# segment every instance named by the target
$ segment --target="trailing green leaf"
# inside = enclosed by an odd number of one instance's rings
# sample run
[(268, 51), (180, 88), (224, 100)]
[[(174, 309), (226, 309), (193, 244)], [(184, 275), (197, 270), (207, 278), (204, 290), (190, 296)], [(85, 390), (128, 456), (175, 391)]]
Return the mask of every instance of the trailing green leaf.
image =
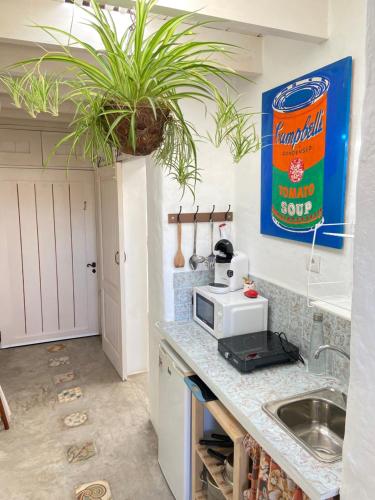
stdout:
[(55, 77), (49, 76), (42, 73), (31, 71), (33, 72), (27, 72), (22, 76), (13, 77), (8, 74), (0, 75), (0, 81), (5, 87), (11, 96), (14, 104), (18, 108), (24, 108), (34, 119), (40, 112), (49, 113), (54, 116), (58, 116), (60, 103), (60, 89), (61, 81)]
[(224, 141), (229, 147), (235, 163), (237, 163), (245, 156), (250, 153), (254, 153), (260, 149), (260, 141), (256, 131), (254, 116), (258, 113), (253, 113), (243, 108), (237, 108), (238, 100), (232, 101), (228, 94), (224, 97), (218, 93), (216, 94), (217, 110), (213, 116), (215, 124), (215, 132), (214, 136), (207, 133), (209, 140), (218, 148)]

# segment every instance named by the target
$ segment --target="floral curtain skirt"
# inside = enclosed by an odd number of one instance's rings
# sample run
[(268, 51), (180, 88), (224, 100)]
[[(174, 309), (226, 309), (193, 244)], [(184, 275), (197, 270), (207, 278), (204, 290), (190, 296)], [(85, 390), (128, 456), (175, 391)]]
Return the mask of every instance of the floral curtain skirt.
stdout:
[(251, 472), (249, 476), (251, 483), (251, 487), (244, 492), (244, 500), (309, 500), (306, 495), (285, 473), (277, 464), (259, 445), (249, 434), (244, 438), (244, 445), (252, 463)]

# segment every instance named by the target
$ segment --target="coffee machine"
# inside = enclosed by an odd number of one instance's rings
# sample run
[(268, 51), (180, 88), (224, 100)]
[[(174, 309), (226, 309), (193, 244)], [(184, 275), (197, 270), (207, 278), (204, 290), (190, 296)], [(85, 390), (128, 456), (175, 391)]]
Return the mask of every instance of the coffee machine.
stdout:
[(214, 283), (209, 283), (209, 290), (214, 293), (226, 293), (238, 290), (243, 287), (243, 278), (248, 276), (249, 266), (248, 257), (243, 252), (234, 252), (233, 245), (228, 239), (220, 239), (215, 246), (215, 268)]

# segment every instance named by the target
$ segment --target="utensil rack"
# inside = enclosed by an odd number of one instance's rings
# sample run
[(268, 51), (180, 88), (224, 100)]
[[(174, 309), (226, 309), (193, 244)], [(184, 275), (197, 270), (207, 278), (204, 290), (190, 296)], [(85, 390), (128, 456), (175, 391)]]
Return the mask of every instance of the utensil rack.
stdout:
[(214, 204), (211, 212), (199, 212), (199, 206), (197, 206), (196, 212), (186, 213), (182, 213), (182, 208), (180, 205), (180, 211), (177, 213), (168, 213), (168, 224), (185, 223), (195, 223), (193, 222), (202, 223), (207, 223), (212, 221), (215, 222), (228, 222), (233, 221), (233, 212), (230, 211), (231, 205), (229, 205), (227, 212), (215, 212), (215, 206)]

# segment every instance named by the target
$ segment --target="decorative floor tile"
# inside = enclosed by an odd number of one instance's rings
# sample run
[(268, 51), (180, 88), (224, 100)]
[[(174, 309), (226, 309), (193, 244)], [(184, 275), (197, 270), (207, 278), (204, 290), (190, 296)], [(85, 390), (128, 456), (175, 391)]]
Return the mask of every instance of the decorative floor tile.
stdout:
[(55, 344), (48, 347), (47, 346), (47, 351), (51, 353), (57, 352), (65, 349), (66, 346), (63, 344)]
[(70, 360), (68, 356), (62, 356), (60, 357), (50, 358), (48, 363), (50, 367), (55, 367), (63, 365), (68, 365), (70, 364)]
[(64, 418), (64, 424), (68, 427), (77, 427), (84, 424), (87, 421), (88, 417), (88, 413), (85, 411), (81, 412), (76, 412), (69, 415)]
[(70, 371), (68, 372), (56, 375), (53, 378), (55, 385), (58, 385), (64, 383), (73, 381), (75, 379), (75, 375), (74, 371)]
[[(75, 463), (87, 460), (92, 457), (96, 455), (95, 445), (93, 441), (89, 441), (83, 443), (79, 445), (74, 445), (70, 446), (67, 450), (67, 458), (69, 463)], [(102, 497), (97, 497), (100, 498)]]
[(58, 401), (61, 403), (70, 402), (81, 398), (83, 394), (82, 395), (82, 391), (80, 387), (74, 387), (76, 388), (72, 388), (64, 390), (58, 394)]
[(112, 500), (112, 496), (108, 482), (104, 481), (97, 481), (92, 483), (88, 483), (80, 486), (76, 489), (75, 496), (76, 494), (76, 500)]

